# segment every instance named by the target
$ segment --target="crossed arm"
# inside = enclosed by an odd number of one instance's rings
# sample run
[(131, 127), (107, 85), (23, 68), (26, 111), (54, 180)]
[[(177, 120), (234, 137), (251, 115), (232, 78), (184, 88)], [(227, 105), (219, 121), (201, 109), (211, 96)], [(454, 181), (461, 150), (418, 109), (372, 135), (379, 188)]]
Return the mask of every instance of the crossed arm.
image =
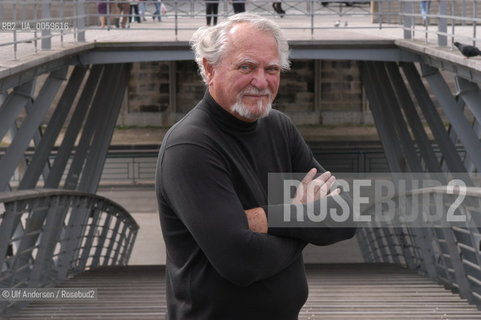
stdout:
[[(277, 228), (273, 230), (268, 228), (268, 220), (266, 211), (261, 207), (249, 209), (244, 211), (245, 212), (250, 230), (260, 233), (270, 233), (276, 235), (298, 238), (318, 245), (325, 245), (353, 237), (355, 232), (355, 228), (333, 228), (321, 227), (323, 230), (316, 230), (302, 228)], [(331, 191), (332, 186), (336, 183), (336, 178), (328, 171), (327, 171), (315, 178), (318, 169), (312, 168), (302, 180), (297, 189), (292, 204), (306, 204), (318, 200), (322, 198), (340, 195), (341, 191), (338, 187)]]

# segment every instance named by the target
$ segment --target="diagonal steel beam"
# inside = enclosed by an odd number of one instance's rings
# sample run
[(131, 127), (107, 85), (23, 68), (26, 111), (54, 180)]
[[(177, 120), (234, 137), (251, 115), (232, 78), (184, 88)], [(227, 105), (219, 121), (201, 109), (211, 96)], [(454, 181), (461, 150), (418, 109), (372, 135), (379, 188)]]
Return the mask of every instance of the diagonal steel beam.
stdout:
[(28, 189), (33, 188), (37, 185), (42, 169), (47, 163), (53, 147), (58, 136), (66, 120), (68, 114), (72, 107), (72, 105), (86, 73), (87, 69), (83, 67), (75, 67), (72, 73), (53, 115), (48, 124), (47, 128), (41, 141), (37, 146), (36, 151), (19, 185), (19, 189)]
[[(381, 79), (376, 76), (376, 70), (372, 63), (362, 63), (363, 84), (366, 88), (366, 90), (375, 122), (381, 140), (383, 144), (390, 168), (392, 172), (401, 172), (406, 171), (406, 167), (401, 161), (405, 161), (401, 152), (395, 147), (398, 143), (397, 131), (389, 125), (398, 120), (392, 118), (391, 112), (384, 113), (382, 107), (390, 102), (383, 101), (386, 97), (380, 91), (385, 90), (384, 86), (378, 87), (375, 84), (383, 82)], [(416, 238), (419, 243), (419, 249), (423, 258), (423, 262), (422, 266), (430, 278), (436, 279), (436, 270), (434, 267), (434, 256), (429, 244), (432, 238), (430, 230), (415, 228), (411, 228), (411, 232)], [(384, 85), (387, 83), (384, 79)]]
[(17, 87), (8, 95), (3, 103), (0, 108), (0, 141), (5, 136), (18, 116), (24, 109), (28, 102), (33, 100), (33, 92), (34, 88), (35, 80), (32, 80), (21, 85)]
[(96, 128), (103, 125), (101, 120), (103, 115), (107, 113), (102, 107), (106, 104), (108, 105), (110, 99), (108, 93), (112, 92), (112, 86), (116, 78), (114, 71), (116, 67), (113, 65), (106, 65), (102, 74), (102, 77), (98, 83), (92, 103), (82, 131), (81, 137), (72, 160), (69, 171), (64, 184), (64, 188), (72, 190), (78, 189), (78, 183), (82, 174), (85, 163), (89, 155), (92, 141)]
[(4, 158), (0, 160), (0, 190), (4, 190), (8, 185), (8, 183), (14, 172), (18, 162), (22, 159), (24, 153), (27, 148), (29, 143), (39, 126), (52, 101), (60, 87), (61, 84), (65, 79), (67, 68), (61, 68), (63, 69), (52, 72), (46, 81), (39, 94), (31, 111), (22, 123), (22, 125), (14, 139), (8, 148)]
[[(35, 131), (32, 137), (32, 139), (33, 145), (35, 149), (39, 146), (38, 145), (42, 139), (43, 135), (41, 127), (39, 126)], [(42, 169), (42, 177), (45, 179), (48, 175), (50, 169), (48, 161), (45, 166)], [(25, 109), (28, 117), (28, 113), (32, 112), (33, 105), (32, 102), (27, 103), (27, 104)], [(30, 163), (32, 162), (28, 160), (26, 155), (24, 155), (25, 161), (26, 163)], [(25, 167), (28, 168), (28, 165)], [(15, 129), (17, 129), (16, 126)]]
[(465, 168), (461, 159), (445, 128), (439, 115), (431, 99), (427, 90), (424, 85), (418, 72), (413, 64), (402, 64), (401, 66), (408, 83), (417, 100), (419, 106), (426, 120), (441, 151), (446, 160), (448, 166), (451, 172), (465, 172)]
[(395, 91), (388, 75), (386, 67), (390, 63), (376, 63), (375, 66), (377, 77), (379, 81), (379, 89), (384, 96), (385, 104), (385, 112), (387, 117), (388, 123), (392, 125), (396, 133), (397, 139), (401, 150), (409, 168), (407, 171), (416, 172), (421, 172), (422, 168), (414, 144), (407, 127), (397, 97), (396, 99)]
[(94, 95), (93, 95), (102, 77), (104, 66), (102, 65), (96, 65), (90, 70), (89, 75), (69, 124), (52, 166), (50, 173), (45, 183), (45, 188), (58, 188), (69, 159), (73, 152), (75, 142), (78, 136), (86, 117)]
[[(472, 173), (475, 172), (475, 167), (473, 163), (470, 159), (469, 154), (466, 153), (464, 162), (466, 167), (467, 171), (468, 172)], [(479, 139), (481, 139), (481, 125), (479, 121), (475, 120), (474, 119), (473, 130), (478, 138)]]
[(459, 95), (465, 103), (474, 116), (477, 121), (481, 123), (481, 92), (477, 84), (465, 79), (460, 77), (456, 77), (456, 84), (459, 91)]
[[(79, 160), (75, 164), (75, 158), (71, 166), (75, 169), (68, 173), (73, 175), (66, 182), (66, 187), (71, 188), (75, 187), (79, 190), (94, 193), (96, 192), (101, 175), (110, 142), (120, 110), (121, 104), (128, 81), (129, 66), (123, 65), (110, 65), (106, 67), (101, 83), (103, 90), (98, 91), (96, 96), (93, 101), (89, 118), (86, 124), (94, 133), (90, 135), (83, 135), (80, 144), (82, 151), (79, 147), (76, 153), (80, 154)], [(86, 226), (89, 215), (84, 215), (76, 214), (75, 210), (70, 217), (69, 224), (72, 226), (69, 239), (64, 245), (62, 249), (65, 252), (81, 255), (81, 251), (73, 253), (73, 249), (78, 247), (80, 240), (79, 235), (81, 235)], [(64, 254), (59, 257), (59, 263), (63, 266), (58, 276), (64, 277), (72, 261), (77, 260), (72, 254)], [(102, 232), (97, 243), (103, 243), (108, 233)], [(94, 256), (92, 265), (98, 262)], [(85, 166), (79, 165), (85, 161)], [(77, 185), (79, 175), (81, 178)], [(109, 215), (106, 219), (111, 219)], [(113, 95), (113, 99), (109, 98)]]
[(430, 66), (422, 64), (423, 75), (428, 81), (432, 90), (438, 99), (444, 112), (449, 119), (460, 140), (463, 144), (471, 159), (479, 172), (481, 169), (481, 143), (474, 133), (469, 123), (463, 114), (458, 112), (457, 103), (451, 94), (448, 86), (438, 70)]
[(395, 134), (392, 129), (388, 124), (388, 122), (382, 110), (382, 102), (378, 88), (375, 85), (375, 73), (372, 64), (367, 62), (361, 62), (361, 72), (363, 83), (366, 89), (366, 93), (368, 97), (369, 103), (377, 130), (378, 130), (379, 137), (382, 143), (391, 172), (401, 172), (403, 166), (401, 163), (402, 156), (399, 151), (395, 146), (396, 141)]
[(410, 127), (419, 149), (421, 155), (429, 172), (442, 172), (441, 167), (432, 146), (418, 113), (415, 107), (405, 83), (402, 78), (399, 68), (393, 64), (387, 62), (386, 66), (389, 77), (393, 85), (397, 99), (406, 116), (406, 119)]
[[(83, 191), (87, 191), (91, 193), (96, 193), (101, 176), (108, 150), (114, 131), (120, 111), (125, 92), (128, 82), (128, 77), (130, 69), (130, 65), (125, 64), (117, 66), (117, 70), (114, 70), (115, 78), (112, 94), (110, 98), (110, 105), (106, 108), (107, 110), (104, 114), (102, 125), (97, 127), (91, 150), (89, 153), (90, 158), (88, 160), (85, 166), (83, 175), (78, 188)], [(93, 107), (102, 108), (101, 104)]]

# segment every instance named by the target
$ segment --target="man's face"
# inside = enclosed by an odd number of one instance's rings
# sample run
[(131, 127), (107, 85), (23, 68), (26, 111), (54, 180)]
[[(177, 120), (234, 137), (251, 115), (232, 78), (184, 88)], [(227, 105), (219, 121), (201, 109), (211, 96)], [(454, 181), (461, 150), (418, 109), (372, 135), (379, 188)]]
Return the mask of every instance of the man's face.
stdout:
[(271, 107), (272, 102), (277, 95), (280, 79), (280, 59), (277, 44), (274, 37), (269, 33), (256, 30), (247, 23), (241, 23), (233, 27), (229, 33), (229, 42), (223, 58), (217, 65), (206, 67), (209, 85), (209, 90), (213, 98), (225, 109), (241, 120), (250, 122), (267, 115)]

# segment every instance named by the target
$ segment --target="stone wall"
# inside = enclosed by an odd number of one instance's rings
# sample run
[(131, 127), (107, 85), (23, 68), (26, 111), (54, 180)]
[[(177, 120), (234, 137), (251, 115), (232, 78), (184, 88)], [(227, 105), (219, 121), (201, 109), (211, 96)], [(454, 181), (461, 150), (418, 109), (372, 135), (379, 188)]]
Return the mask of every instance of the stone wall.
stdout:
[(360, 74), (359, 64), (355, 61), (322, 61), (320, 77), (321, 85), (321, 96), (320, 94), (322, 121), (323, 124), (333, 124), (346, 123), (353, 124), (372, 123), (372, 120), (367, 111), (366, 101), (364, 97)]
[[(332, 61), (294, 60), (290, 71), (283, 73), (278, 95), (274, 103), (274, 107), (288, 114), (298, 125), (339, 124), (343, 123), (352, 124), (372, 123), (372, 119), (368, 113), (360, 78), (358, 63), (354, 61)], [(179, 119), (194, 106), (197, 101), (202, 98), (205, 91), (205, 87), (193, 61), (152, 62), (134, 63), (128, 88), (127, 98), (124, 104), (119, 124), (130, 126), (169, 126)]]

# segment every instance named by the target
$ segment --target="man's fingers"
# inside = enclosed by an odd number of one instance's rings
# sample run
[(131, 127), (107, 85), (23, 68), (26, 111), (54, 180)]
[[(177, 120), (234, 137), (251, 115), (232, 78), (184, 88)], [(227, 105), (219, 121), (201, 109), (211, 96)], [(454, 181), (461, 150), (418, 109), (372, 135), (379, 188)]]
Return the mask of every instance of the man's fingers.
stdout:
[(331, 192), (328, 196), (335, 196), (340, 194), (341, 193), (341, 189), (339, 188), (337, 188)]
[(305, 176), (302, 180), (296, 191), (296, 194), (293, 203), (304, 203), (317, 200), (324, 197), (328, 195), (332, 186), (336, 181), (336, 179), (329, 170), (323, 173), (318, 177), (314, 179), (314, 178), (317, 173), (317, 168), (312, 168)]
[(314, 189), (316, 192), (320, 190), (319, 189), (332, 175), (333, 174), (329, 171), (327, 171), (321, 174), (321, 175), (310, 182), (314, 187), (315, 185)]
[(317, 172), (317, 170), (316, 168), (312, 168), (306, 175), (302, 180), (301, 183), (305, 185), (309, 184), (313, 179)]
[(325, 188), (326, 192), (330, 192), (328, 191), (330, 190), (332, 185), (336, 182), (336, 180), (335, 176), (331, 176), (326, 182), (325, 184)]
[(321, 180), (325, 182), (332, 176), (332, 173), (329, 171), (327, 171), (323, 173), (317, 178), (315, 178)]

